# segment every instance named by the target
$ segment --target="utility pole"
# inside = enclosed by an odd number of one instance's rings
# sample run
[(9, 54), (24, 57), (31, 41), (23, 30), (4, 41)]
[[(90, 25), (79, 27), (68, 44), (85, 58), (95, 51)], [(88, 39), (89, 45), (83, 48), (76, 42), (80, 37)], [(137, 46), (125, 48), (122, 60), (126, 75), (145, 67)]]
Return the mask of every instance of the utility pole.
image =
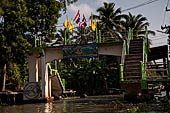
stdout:
[[(167, 45), (168, 48), (167, 51), (168, 49), (167, 54), (167, 60), (168, 74), (168, 78), (170, 78), (170, 26), (168, 25), (167, 27), (165, 24), (164, 28), (162, 25), (161, 28), (163, 31), (165, 28), (166, 31), (164, 33), (168, 34)], [(170, 99), (169, 95), (170, 89), (170, 83), (168, 82), (167, 82), (163, 85), (165, 86), (164, 90), (165, 88), (167, 98)], [(170, 11), (170, 10), (168, 10), (166, 7), (166, 11), (169, 11)]]
[[(162, 30), (166, 29), (165, 33), (168, 34), (167, 45), (168, 49), (167, 53), (168, 51), (167, 56), (167, 60), (168, 74), (168, 80), (170, 77), (170, 25), (166, 26), (165, 24), (164, 28), (162, 25), (161, 28)], [(170, 99), (169, 95), (170, 89), (170, 83), (168, 82), (163, 85), (165, 85), (166, 95), (168, 99)], [(169, 10), (167, 6), (166, 9), (166, 11), (169, 12), (170, 10), (170, 8)]]
[(169, 10), (166, 6), (166, 11), (170, 11), (170, 8)]

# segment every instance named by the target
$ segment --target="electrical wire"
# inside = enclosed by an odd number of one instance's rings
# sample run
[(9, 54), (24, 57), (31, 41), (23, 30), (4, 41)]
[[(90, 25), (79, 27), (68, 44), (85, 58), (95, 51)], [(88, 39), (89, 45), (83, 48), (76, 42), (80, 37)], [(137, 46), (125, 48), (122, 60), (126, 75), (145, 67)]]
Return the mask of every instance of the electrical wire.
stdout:
[(148, 1), (143, 3), (135, 6), (133, 7), (132, 7), (122, 10), (122, 12), (128, 11), (134, 9), (147, 5), (157, 1), (160, 1), (158, 0), (150, 0)]

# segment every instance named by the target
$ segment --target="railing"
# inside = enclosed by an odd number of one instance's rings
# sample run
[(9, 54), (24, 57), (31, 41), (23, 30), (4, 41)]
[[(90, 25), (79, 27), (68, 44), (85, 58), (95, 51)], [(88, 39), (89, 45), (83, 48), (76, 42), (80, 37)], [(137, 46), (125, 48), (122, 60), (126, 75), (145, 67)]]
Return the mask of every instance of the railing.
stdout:
[(167, 64), (165, 64), (161, 62), (157, 62), (156, 64), (147, 64), (146, 67), (146, 79), (149, 80), (166, 80), (168, 77), (168, 68)]
[(143, 39), (143, 59), (140, 63), (140, 71), (142, 79), (142, 80), (146, 80), (146, 65), (148, 57), (148, 34), (147, 25), (145, 28), (146, 34), (145, 35), (145, 39)]
[[(57, 69), (56, 68), (54, 69), (52, 69), (51, 63), (48, 63), (48, 65), (50, 72), (51, 77), (52, 76), (54, 71), (54, 76), (58, 76), (56, 77), (58, 78), (64, 92), (65, 90), (65, 80), (62, 80)], [(56, 67), (56, 61), (55, 63), (55, 67)]]
[[(49, 47), (59, 45), (66, 45), (77, 44), (94, 43), (107, 43), (118, 42), (122, 41), (122, 39), (116, 38), (112, 33), (112, 32), (98, 30), (97, 27), (95, 31), (86, 31), (86, 33), (82, 33), (77, 35), (74, 35), (77, 33), (72, 32), (72, 33), (66, 30), (64, 31), (64, 35), (63, 39), (64, 39), (63, 41), (61, 40), (57, 42), (57, 40), (53, 40), (50, 42), (48, 42), (44, 43), (43, 40), (45, 39), (40, 36), (36, 35), (34, 35), (34, 47), (37, 48)], [(43, 42), (43, 45), (42, 43)]]
[(124, 81), (123, 73), (124, 69), (123, 71), (124, 67), (125, 55), (128, 54), (129, 54), (129, 50), (130, 40), (133, 40), (133, 31), (130, 27), (129, 29), (128, 38), (127, 40), (123, 40), (123, 45), (121, 59), (121, 64), (119, 66), (119, 70), (120, 74), (119, 72), (120, 77), (120, 81)]
[(145, 28), (146, 34), (145, 35), (145, 39), (143, 39), (143, 59), (140, 63), (140, 74), (142, 79), (141, 80), (141, 88), (143, 89), (147, 89), (147, 82), (146, 81), (147, 79), (146, 72), (147, 74), (146, 69), (146, 65), (148, 57), (147, 58), (148, 52), (148, 34), (147, 25)]

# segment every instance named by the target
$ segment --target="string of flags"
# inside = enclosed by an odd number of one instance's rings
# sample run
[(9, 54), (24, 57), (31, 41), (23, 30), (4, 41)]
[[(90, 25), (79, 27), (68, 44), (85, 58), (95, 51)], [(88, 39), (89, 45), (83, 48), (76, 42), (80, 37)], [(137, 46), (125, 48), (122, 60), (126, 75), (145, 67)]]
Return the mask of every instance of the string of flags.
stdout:
[[(83, 30), (87, 25), (87, 21), (83, 13), (83, 18), (81, 23), (80, 20), (80, 14), (79, 9), (74, 19), (72, 21), (72, 18), (70, 23), (69, 25), (69, 20), (67, 16), (66, 19), (63, 24), (64, 27), (68, 29), (70, 30), (68, 31), (72, 31), (72, 30), (74, 27), (73, 22), (74, 22), (79, 25), (79, 28), (80, 26)], [(89, 27), (91, 27), (93, 31), (94, 30), (95, 30), (97, 25), (96, 18), (95, 19), (94, 23), (93, 21), (93, 17), (91, 14), (90, 24), (89, 22)]]

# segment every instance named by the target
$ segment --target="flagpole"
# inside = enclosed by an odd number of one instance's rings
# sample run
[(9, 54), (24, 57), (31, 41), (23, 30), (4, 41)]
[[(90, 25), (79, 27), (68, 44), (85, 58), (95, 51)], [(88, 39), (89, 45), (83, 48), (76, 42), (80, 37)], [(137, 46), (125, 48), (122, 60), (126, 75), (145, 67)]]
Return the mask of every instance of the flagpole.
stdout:
[(71, 45), (71, 41), (70, 34), (70, 30), (68, 33), (69, 41), (70, 46)]
[(67, 45), (67, 40), (66, 36), (67, 32), (65, 28), (64, 31), (64, 45)]

